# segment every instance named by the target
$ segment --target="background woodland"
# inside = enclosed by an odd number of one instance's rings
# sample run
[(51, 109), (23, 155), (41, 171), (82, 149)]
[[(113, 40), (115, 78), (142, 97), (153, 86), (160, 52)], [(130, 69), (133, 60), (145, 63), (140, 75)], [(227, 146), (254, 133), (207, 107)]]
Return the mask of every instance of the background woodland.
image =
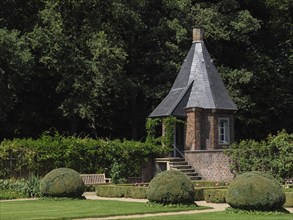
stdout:
[(205, 30), (205, 43), (232, 97), (239, 109), (236, 115), (236, 139), (253, 138), (257, 140), (264, 138), (271, 132), (286, 129), (288, 133), (293, 133), (293, 80), (292, 65), (293, 61), (292, 48), (292, 2), (288, 0), (221, 0), (217, 1), (171, 0), (111, 0), (107, 1), (97, 0), (1, 0), (0, 5), (0, 139), (7, 138), (38, 137), (45, 131), (53, 129), (63, 134), (109, 138), (123, 138), (141, 140), (145, 138), (145, 119), (167, 94), (191, 45), (192, 27), (201, 25)]

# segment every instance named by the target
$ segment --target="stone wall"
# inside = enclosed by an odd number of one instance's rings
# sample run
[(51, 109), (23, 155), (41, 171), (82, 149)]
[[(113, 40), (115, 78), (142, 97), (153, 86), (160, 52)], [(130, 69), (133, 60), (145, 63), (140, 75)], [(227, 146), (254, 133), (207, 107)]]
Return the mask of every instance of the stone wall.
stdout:
[(212, 181), (231, 181), (234, 177), (229, 168), (229, 158), (225, 155), (223, 154), (223, 150), (215, 150), (211, 151), (207, 150), (199, 150), (197, 151), (185, 151), (185, 155), (186, 159), (189, 163), (199, 174), (201, 176), (203, 180)]

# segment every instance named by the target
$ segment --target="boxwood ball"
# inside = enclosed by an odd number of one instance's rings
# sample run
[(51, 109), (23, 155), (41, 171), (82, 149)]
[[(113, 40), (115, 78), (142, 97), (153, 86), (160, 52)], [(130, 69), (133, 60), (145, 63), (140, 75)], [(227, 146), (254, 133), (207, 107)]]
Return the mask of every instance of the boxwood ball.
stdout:
[(165, 171), (158, 174), (152, 179), (149, 185), (148, 192), (148, 198), (150, 202), (153, 202), (165, 204), (193, 204), (194, 200), (195, 192), (193, 184), (188, 176), (179, 171), (173, 170), (168, 170), (170, 171)]
[(232, 182), (229, 187), (227, 191), (226, 198), (227, 203), (232, 207), (247, 210), (275, 210), (281, 208), (285, 201), (285, 195), (280, 184), (272, 177), (266, 174), (258, 172), (247, 172), (236, 177)]
[(55, 197), (81, 197), (84, 192), (85, 188), (85, 186), (81, 178), (79, 173), (72, 169), (66, 168), (59, 168), (53, 170), (44, 176), (44, 177), (41, 181), (40, 186), (40, 190), (42, 194), (42, 195), (46, 196)]

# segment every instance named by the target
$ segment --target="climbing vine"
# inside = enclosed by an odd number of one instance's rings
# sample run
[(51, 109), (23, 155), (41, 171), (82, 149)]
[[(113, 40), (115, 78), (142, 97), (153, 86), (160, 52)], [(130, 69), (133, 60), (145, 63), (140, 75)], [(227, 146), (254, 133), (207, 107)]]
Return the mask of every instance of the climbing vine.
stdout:
[(156, 127), (160, 125), (161, 121), (161, 119), (159, 118), (148, 118), (146, 122), (146, 130), (147, 134), (146, 141), (147, 143), (158, 144), (161, 142), (161, 137), (157, 137), (156, 131)]
[[(174, 137), (175, 133), (176, 123), (185, 123), (184, 121), (172, 116), (170, 116), (162, 119), (158, 118), (152, 119), (154, 118), (148, 118), (146, 123), (147, 137), (146, 141), (149, 143), (157, 143), (155, 144), (161, 143), (165, 149), (171, 149), (174, 143)], [(161, 136), (163, 137), (156, 137), (156, 127), (161, 123), (165, 124), (164, 125), (164, 135)]]
[(177, 119), (175, 117), (171, 116), (163, 119), (164, 127), (165, 128), (164, 135), (162, 139), (162, 143), (164, 147), (168, 148), (172, 148), (173, 144), (174, 144), (174, 140), (175, 128)]

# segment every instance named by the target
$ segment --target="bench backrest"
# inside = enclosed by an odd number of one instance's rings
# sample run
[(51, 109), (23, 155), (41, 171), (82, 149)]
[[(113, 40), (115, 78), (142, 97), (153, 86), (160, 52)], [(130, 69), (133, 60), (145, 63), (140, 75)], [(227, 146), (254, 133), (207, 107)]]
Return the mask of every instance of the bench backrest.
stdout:
[(90, 185), (101, 184), (106, 183), (106, 181), (105, 174), (82, 174), (80, 175), (85, 185)]

